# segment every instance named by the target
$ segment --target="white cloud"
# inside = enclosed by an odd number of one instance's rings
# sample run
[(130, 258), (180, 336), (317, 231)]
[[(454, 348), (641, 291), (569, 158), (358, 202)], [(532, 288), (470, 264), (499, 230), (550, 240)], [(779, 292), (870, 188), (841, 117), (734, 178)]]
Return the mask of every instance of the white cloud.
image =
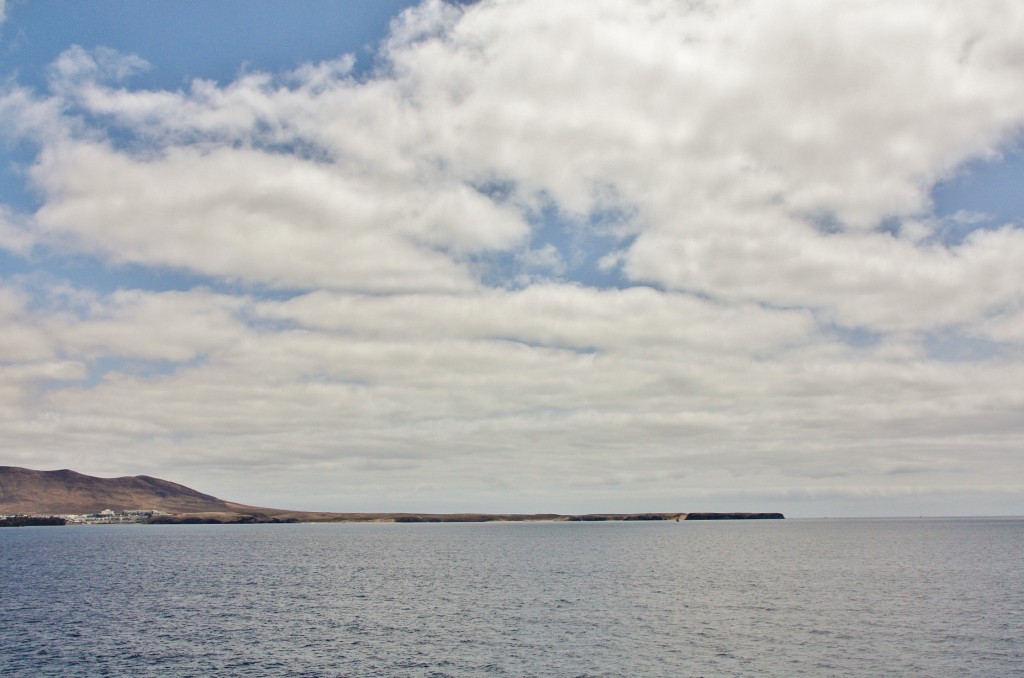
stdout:
[[(1021, 364), (1008, 359), (979, 364), (936, 364), (911, 345), (852, 351), (820, 337), (806, 313), (717, 304), (643, 288), (600, 292), (576, 286), (544, 285), (516, 292), (458, 295), (357, 295), (320, 292), (281, 302), (203, 293), (122, 292), (76, 299), (77, 313), (25, 309), (15, 296), (4, 296), (3, 311), (21, 327), (41, 332), (50, 348), (7, 376), (6, 444), (19, 448), (30, 444), (48, 467), (88, 462), (95, 473), (127, 455), (154, 469), (209, 487), (212, 475), (221, 493), (245, 484), (228, 479), (236, 466), (277, 470), (267, 487), (287, 476), (324, 498), (317, 508), (448, 506), (457, 492), (464, 508), (487, 501), (511, 510), (531, 510), (531, 500), (558, 510), (583, 510), (592, 501), (637, 501), (641, 495), (667, 509), (710, 488), (790, 488), (906, 486), (908, 468), (927, 483), (959, 478), (998, 485), (1013, 465), (1019, 427)], [(103, 357), (127, 361), (87, 382), (90, 366)], [(424, 481), (438, 488), (413, 500), (401, 495)], [(963, 449), (974, 449), (970, 470), (962, 469)], [(152, 360), (174, 363), (155, 372), (144, 368)], [(76, 362), (54, 360), (56, 354), (78, 357)]]
[(0, 364), (13, 365), (44, 360), (55, 357), (55, 352), (49, 339), (40, 327), (26, 318), (23, 310), (25, 302), (24, 296), (18, 289), (7, 287), (0, 287), (0, 320), (6, 329), (0, 338)]
[(61, 94), (73, 94), (77, 87), (84, 87), (86, 91), (100, 82), (118, 83), (149, 68), (149, 64), (138, 56), (121, 54), (115, 50), (100, 46), (90, 52), (75, 44), (62, 53), (49, 67), (50, 83), (51, 89)]
[[(292, 286), (464, 289), (471, 284), (464, 257), (487, 250), (525, 251), (527, 224), (539, 194), (551, 197), (564, 215), (585, 215), (620, 206), (631, 210), (636, 241), (616, 256), (630, 278), (720, 298), (817, 307), (841, 322), (884, 330), (972, 321), (1020, 296), (1013, 284), (981, 292), (969, 282), (987, 276), (995, 239), (1003, 252), (999, 267), (1016, 266), (1024, 247), (1019, 230), (969, 240), (954, 250), (925, 243), (930, 186), (970, 158), (992, 156), (1021, 129), (1024, 99), (1016, 85), (1024, 67), (1017, 42), (1023, 11), (985, 3), (885, 6), (869, 3), (831, 7), (795, 0), (777, 5), (734, 3), (696, 9), (672, 3), (566, 3), (541, 10), (529, 2), (485, 3), (459, 9), (434, 1), (402, 14), (383, 50), (390, 70), (365, 82), (353, 80), (348, 56), (278, 78), (256, 72), (222, 88), (199, 80), (186, 92), (142, 92), (110, 86), (145, 65), (137, 58), (71, 48), (53, 66), (55, 95), (128, 128), (139, 143), (116, 151), (68, 117), (62, 139), (43, 154), (34, 174), (49, 200), (38, 216), (42, 227), (116, 259), (191, 268), (206, 274)], [(496, 179), (513, 187), (513, 199), (499, 204), (467, 187)], [(906, 238), (874, 231), (887, 219), (907, 219)], [(529, 268), (547, 250), (548, 268), (560, 269), (544, 245), (518, 260)], [(953, 300), (941, 310), (921, 300), (936, 293)]]
[[(196, 272), (223, 290), (99, 292), (83, 283), (48, 293), (13, 279), (0, 293), (5, 444), (53, 467), (88, 460), (86, 471), (126, 470), (119, 460), (145, 449), (145, 469), (231, 495), (235, 469), (318, 501), (316, 508), (598, 510), (593, 502), (653, 502), (669, 511), (687, 496), (901, 497), (958, 484), (1012, 493), (1020, 462), (1023, 231), (966, 212), (943, 220), (932, 213), (930, 190), (968, 160), (998, 156), (1024, 124), (1022, 9), (1003, 3), (778, 3), (558, 2), (520, 1), (454, 6), (429, 1), (395, 20), (377, 72), (355, 79), (351, 55), (277, 75), (251, 72), (224, 86), (200, 80), (179, 91), (140, 91), (127, 85), (141, 58), (70, 48), (52, 67), (49, 94), (9, 88), (0, 103), (5, 135), (34, 138), (42, 148), (30, 172), (42, 205), (32, 216), (3, 212), (0, 246), (14, 253), (86, 253), (100, 260)], [(939, 329), (999, 346), (975, 361), (945, 361), (928, 349), (928, 334)], [(627, 289), (596, 289), (577, 271), (589, 257), (605, 275), (621, 271)], [(972, 232), (952, 246), (941, 238), (952, 223)], [(269, 298), (256, 291), (301, 290), (289, 298)], [(850, 327), (871, 340), (842, 341)]]
[(0, 204), (0, 250), (4, 250), (24, 257), (30, 253), (35, 241), (35, 237), (30, 229), (16, 223), (20, 218), (4, 205)]
[(77, 143), (51, 149), (32, 172), (53, 198), (35, 215), (39, 225), (54, 240), (72, 238), (71, 246), (117, 260), (180, 267), (212, 275), (295, 287), (318, 286), (380, 290), (407, 289), (464, 289), (473, 285), (464, 267), (440, 250), (461, 253), (505, 245), (521, 238), (526, 229), (516, 215), (462, 185), (426, 186), (402, 182), (398, 185), (336, 172), (332, 167), (287, 155), (224, 148), (205, 152), (194, 149), (173, 150), (157, 160), (137, 161), (100, 144)]
[[(993, 154), (1020, 129), (1024, 100), (1014, 83), (1024, 67), (1015, 36), (1024, 18), (1019, 11), (997, 12), (989, 5), (908, 6), (733, 3), (705, 12), (670, 4), (605, 2), (541, 11), (526, 2), (473, 7), (443, 37), (397, 46), (391, 54), (400, 78), (411, 82), (440, 148), (448, 148), (467, 173), (495, 173), (531, 190), (544, 190), (571, 212), (599, 209), (603, 186), (615, 186), (619, 200), (636, 207), (643, 231), (625, 255), (625, 271), (634, 278), (722, 297), (833, 308), (846, 321), (887, 327), (948, 321), (931, 315), (922, 295), (941, 294), (981, 275), (971, 243), (954, 253), (870, 233), (887, 218), (913, 217), (929, 209), (929, 187), (969, 158)], [(958, 299), (955, 319), (977, 318), (986, 310), (982, 299)], [(1022, 245), (1017, 232), (1001, 235), (1009, 265)], [(997, 305), (1017, 297), (1017, 290), (1007, 289), (986, 298)], [(818, 230), (821, 219), (830, 219), (843, 237), (830, 236)], [(968, 260), (947, 273), (936, 272), (958, 257)]]

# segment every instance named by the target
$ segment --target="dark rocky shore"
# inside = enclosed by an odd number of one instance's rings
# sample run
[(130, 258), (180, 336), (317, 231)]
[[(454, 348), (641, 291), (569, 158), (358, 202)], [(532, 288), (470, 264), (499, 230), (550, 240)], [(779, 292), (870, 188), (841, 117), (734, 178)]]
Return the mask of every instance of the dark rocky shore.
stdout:
[(62, 526), (66, 524), (65, 518), (56, 516), (6, 516), (0, 518), (0, 527), (18, 527), (41, 526)]
[(396, 513), (335, 513), (289, 512), (272, 514), (203, 513), (154, 516), (149, 522), (155, 524), (251, 524), (313, 522), (318, 523), (473, 523), (496, 522), (593, 522), (616, 521), (660, 521), (785, 519), (782, 513), (707, 513), (661, 513), (564, 515), (560, 514), (418, 514)]
[(686, 520), (737, 520), (760, 519), (784, 519), (783, 513), (751, 513), (733, 512), (731, 513), (690, 513), (686, 515)]

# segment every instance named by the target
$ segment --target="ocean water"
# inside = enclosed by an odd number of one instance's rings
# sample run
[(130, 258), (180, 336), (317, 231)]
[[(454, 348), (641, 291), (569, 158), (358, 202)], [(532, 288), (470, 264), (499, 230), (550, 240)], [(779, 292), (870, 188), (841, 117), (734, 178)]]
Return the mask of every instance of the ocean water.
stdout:
[(650, 523), (436, 524), (38, 527), (0, 529), (0, 676), (40, 676), (1024, 676), (1024, 519), (867, 519)]

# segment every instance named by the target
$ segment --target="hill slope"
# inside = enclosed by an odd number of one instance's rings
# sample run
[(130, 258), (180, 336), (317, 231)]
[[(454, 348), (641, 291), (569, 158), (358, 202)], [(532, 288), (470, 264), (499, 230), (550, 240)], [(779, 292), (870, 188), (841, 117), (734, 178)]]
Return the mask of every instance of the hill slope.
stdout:
[(117, 511), (136, 509), (153, 509), (171, 513), (202, 512), (235, 512), (241, 507), (176, 483), (147, 476), (130, 476), (115, 478), (100, 478), (81, 474), (70, 470), (40, 471), (0, 465), (0, 514), (81, 514), (98, 512), (108, 508)]

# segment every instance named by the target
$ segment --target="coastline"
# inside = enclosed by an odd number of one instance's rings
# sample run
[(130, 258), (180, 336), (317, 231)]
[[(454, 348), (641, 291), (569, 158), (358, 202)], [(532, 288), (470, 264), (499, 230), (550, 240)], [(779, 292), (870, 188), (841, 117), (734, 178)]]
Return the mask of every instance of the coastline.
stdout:
[(295, 512), (283, 511), (271, 513), (195, 513), (155, 516), (149, 520), (149, 524), (248, 524), (271, 523), (386, 523), (409, 524), (436, 523), (537, 522), (606, 522), (744, 520), (780, 520), (785, 518), (782, 513), (716, 512), (564, 514), (476, 514), (342, 513)]
[(512, 522), (527, 523), (554, 522), (622, 522), (679, 521), (785, 519), (782, 513), (753, 513), (739, 512), (717, 513), (702, 512), (680, 513), (542, 514), (476, 514), (340, 513), (281, 511), (165, 513), (149, 513), (143, 517), (141, 511), (132, 511), (129, 519), (111, 511), (98, 520), (82, 520), (83, 516), (73, 516), (58, 514), (45, 514), (0, 516), (0, 527), (84, 525), (137, 524), (287, 524), (372, 523), (413, 524)]

